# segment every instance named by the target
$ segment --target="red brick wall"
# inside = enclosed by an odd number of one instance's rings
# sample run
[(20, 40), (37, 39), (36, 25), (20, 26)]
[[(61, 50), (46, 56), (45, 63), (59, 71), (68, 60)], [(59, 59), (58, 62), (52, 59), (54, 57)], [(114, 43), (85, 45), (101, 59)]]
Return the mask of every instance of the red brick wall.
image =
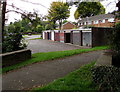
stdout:
[(59, 32), (56, 33), (55, 31), (55, 41), (60, 41), (60, 39)]
[[(95, 27), (111, 27), (116, 23), (118, 22), (118, 19), (115, 19), (115, 22), (111, 23), (112, 22), (108, 22), (108, 19), (105, 19), (105, 23), (100, 23), (100, 20), (98, 24), (93, 24), (93, 20), (91, 25)], [(86, 25), (82, 25), (80, 26), (84, 26)]]
[(47, 36), (47, 32), (45, 32), (45, 39), (49, 38)]
[(64, 42), (64, 32), (60, 32), (60, 42)]
[(76, 26), (75, 25), (70, 23), (69, 21), (68, 23), (67, 23), (62, 26), (62, 30), (65, 29), (72, 29)]

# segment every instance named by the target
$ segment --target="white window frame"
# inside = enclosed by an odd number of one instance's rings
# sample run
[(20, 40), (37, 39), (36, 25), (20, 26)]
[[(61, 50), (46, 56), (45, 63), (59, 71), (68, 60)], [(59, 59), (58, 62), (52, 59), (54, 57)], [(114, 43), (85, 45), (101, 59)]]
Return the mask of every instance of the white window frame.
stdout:
[(92, 22), (92, 21), (88, 21), (88, 25), (93, 23)]
[(84, 21), (84, 25), (87, 25), (86, 21), (85, 23)]
[(114, 22), (114, 18), (110, 18), (109, 17), (108, 22)]
[(105, 23), (105, 19), (101, 20), (100, 19), (100, 23)]
[(98, 24), (98, 20), (96, 20), (95, 19), (94, 24)]

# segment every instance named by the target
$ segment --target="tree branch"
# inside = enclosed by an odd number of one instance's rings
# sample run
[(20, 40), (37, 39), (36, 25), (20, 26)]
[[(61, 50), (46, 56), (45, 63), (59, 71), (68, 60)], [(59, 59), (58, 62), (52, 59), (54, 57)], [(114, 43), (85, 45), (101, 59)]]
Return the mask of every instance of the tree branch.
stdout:
[(30, 20), (31, 24), (33, 21), (27, 16), (27, 12), (26, 15), (24, 11), (24, 13), (14, 10), (10, 10), (6, 11), (6, 13), (10, 12), (14, 12), (20, 14), (26, 18)]

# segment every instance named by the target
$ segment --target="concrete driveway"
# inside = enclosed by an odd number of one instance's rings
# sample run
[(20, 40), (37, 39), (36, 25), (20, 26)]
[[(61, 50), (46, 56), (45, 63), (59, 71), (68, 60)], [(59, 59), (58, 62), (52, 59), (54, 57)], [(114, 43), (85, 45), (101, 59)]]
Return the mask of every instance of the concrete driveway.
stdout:
[(36, 39), (38, 40), (28, 40), (28, 47), (27, 48), (32, 50), (32, 53), (45, 52), (58, 51), (70, 50), (75, 49), (86, 48), (84, 47), (77, 46), (70, 44), (63, 43), (59, 42), (55, 42), (50, 40)]

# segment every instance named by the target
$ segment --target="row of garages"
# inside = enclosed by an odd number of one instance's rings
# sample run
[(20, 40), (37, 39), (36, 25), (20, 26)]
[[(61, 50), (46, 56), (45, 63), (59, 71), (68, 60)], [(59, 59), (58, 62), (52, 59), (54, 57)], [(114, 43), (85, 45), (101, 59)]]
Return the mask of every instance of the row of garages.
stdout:
[(92, 47), (97, 46), (106, 45), (108, 42), (108, 36), (111, 32), (111, 28), (98, 28), (94, 27), (90, 29), (83, 29), (67, 30), (49, 30), (43, 31), (43, 39), (56, 41), (65, 43), (69, 43), (81, 46), (88, 46)]

